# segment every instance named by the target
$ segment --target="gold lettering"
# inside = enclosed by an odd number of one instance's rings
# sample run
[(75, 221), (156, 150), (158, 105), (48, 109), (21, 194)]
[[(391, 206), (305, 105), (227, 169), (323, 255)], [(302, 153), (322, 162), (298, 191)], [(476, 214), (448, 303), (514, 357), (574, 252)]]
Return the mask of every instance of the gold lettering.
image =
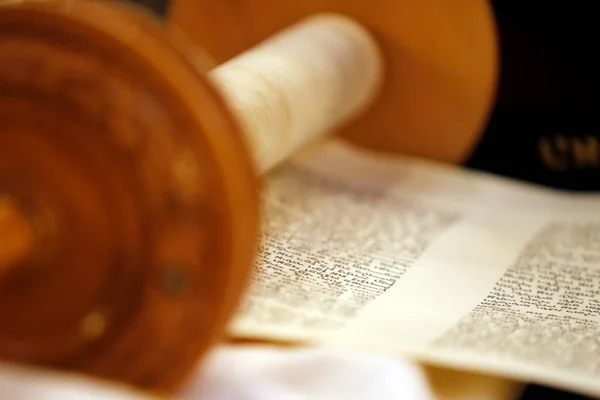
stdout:
[(569, 147), (569, 142), (568, 138), (563, 135), (559, 134), (557, 134), (554, 141), (556, 149), (558, 150), (563, 153), (563, 154), (567, 152)]
[(595, 136), (588, 136), (584, 138), (568, 137), (561, 135), (555, 135), (554, 137), (548, 138), (541, 138), (538, 143), (538, 150), (541, 158), (547, 168), (559, 171), (564, 171), (570, 168), (579, 168), (579, 169), (600, 167), (600, 142)]
[(575, 163), (579, 168), (594, 167), (598, 167), (600, 159), (599, 145), (598, 141), (595, 137), (589, 136), (584, 139), (572, 138), (571, 145), (572, 151)]
[(542, 160), (549, 169), (565, 171), (567, 167), (567, 159), (566, 155), (567, 145), (566, 139), (560, 134), (553, 142), (547, 138), (541, 138), (538, 143), (538, 149)]

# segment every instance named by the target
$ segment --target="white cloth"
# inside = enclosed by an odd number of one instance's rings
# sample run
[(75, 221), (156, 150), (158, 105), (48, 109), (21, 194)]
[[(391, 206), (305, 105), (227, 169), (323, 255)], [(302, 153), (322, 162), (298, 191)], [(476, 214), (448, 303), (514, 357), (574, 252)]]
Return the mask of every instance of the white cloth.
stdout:
[(202, 374), (184, 394), (185, 400), (319, 400), (393, 400), (397, 399), (416, 400), (428, 400), (433, 398), (428, 389), (427, 383), (419, 368), (411, 363), (381, 356), (338, 349), (292, 349), (256, 347), (223, 348), (216, 351), (209, 359)]
[[(192, 381), (187, 385), (179, 396), (181, 400), (359, 400), (429, 400), (434, 398), (419, 367), (408, 362), (371, 354), (339, 349), (283, 348), (250, 346), (244, 347), (219, 347), (209, 357)], [(148, 398), (127, 392), (121, 388), (103, 385), (98, 382), (71, 376), (39, 374), (28, 370), (20, 370), (4, 365), (0, 370), (0, 392), (2, 399), (31, 400), (140, 400)]]

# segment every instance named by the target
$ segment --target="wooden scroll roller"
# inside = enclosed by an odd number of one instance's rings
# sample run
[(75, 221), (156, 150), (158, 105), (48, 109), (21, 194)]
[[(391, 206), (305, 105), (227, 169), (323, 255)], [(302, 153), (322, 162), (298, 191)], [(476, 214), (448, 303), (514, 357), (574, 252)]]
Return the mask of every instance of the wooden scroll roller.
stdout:
[[(0, 358), (6, 361), (78, 372), (128, 383), (148, 391), (170, 393), (179, 387), (209, 348), (223, 338), (226, 324), (244, 291), (254, 258), (258, 237), (260, 175), (325, 134), (337, 132), (363, 145), (457, 162), (467, 154), (486, 117), (493, 98), (496, 60), (493, 26), (487, 3), (473, 0), (375, 0), (371, 1), (245, 0), (236, 1), (184, 0), (174, 3), (169, 28), (138, 8), (115, 3), (69, 0), (5, 1), (0, 8), (0, 299)], [(207, 53), (224, 64), (213, 66), (200, 46), (206, 45)]]

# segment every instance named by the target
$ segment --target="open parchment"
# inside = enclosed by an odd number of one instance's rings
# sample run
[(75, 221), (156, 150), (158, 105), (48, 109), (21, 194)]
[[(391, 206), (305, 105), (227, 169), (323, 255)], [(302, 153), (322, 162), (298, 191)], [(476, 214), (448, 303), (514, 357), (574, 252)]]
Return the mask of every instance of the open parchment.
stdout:
[(236, 336), (322, 343), (363, 348), (410, 357), (442, 365), (484, 372), (556, 386), (585, 394), (600, 396), (600, 196), (569, 194), (415, 159), (374, 155), (331, 140), (299, 156), (269, 174), (264, 187), (265, 218), (263, 239), (252, 285), (230, 330)]

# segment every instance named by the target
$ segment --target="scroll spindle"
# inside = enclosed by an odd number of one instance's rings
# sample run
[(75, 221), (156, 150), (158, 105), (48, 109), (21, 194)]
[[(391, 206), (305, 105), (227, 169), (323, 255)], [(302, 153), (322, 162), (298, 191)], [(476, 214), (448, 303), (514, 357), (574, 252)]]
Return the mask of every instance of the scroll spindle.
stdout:
[(247, 140), (251, 145), (260, 172), (264, 172), (296, 152), (300, 147), (320, 136), (331, 132), (367, 109), (376, 97), (383, 76), (381, 55), (374, 39), (362, 26), (350, 19), (339, 15), (319, 15), (298, 23), (211, 71), (210, 76), (242, 122)]

